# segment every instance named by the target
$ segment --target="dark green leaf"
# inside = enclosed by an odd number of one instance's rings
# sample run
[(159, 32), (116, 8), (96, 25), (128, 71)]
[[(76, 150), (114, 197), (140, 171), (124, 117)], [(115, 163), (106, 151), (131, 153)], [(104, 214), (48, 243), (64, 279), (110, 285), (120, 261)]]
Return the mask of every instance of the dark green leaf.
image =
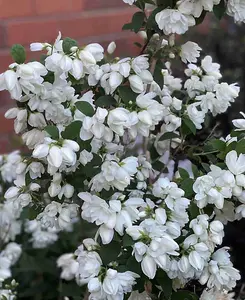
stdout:
[(91, 104), (85, 101), (78, 101), (80, 102), (76, 102), (75, 104), (78, 110), (79, 110), (85, 115), (91, 117), (93, 116), (95, 112), (94, 113), (94, 109)]
[(191, 217), (191, 219), (195, 219), (200, 213), (199, 209), (195, 203), (196, 202), (191, 201), (190, 205), (188, 209), (189, 213)]
[(131, 256), (128, 260), (126, 265), (129, 271), (136, 272), (134, 273), (141, 274), (142, 270), (141, 272), (141, 266), (139, 262), (137, 262), (135, 258), (133, 257), (135, 256)]
[(223, 141), (218, 139), (214, 139), (216, 140), (213, 140), (209, 142), (211, 146), (215, 149), (222, 151), (224, 151), (226, 147), (226, 143)]
[(129, 235), (125, 234), (123, 237), (123, 245), (124, 247), (128, 247), (134, 245), (135, 242), (134, 241)]
[(158, 86), (163, 86), (164, 82), (164, 81), (162, 73), (162, 69), (164, 69), (164, 64), (162, 60), (160, 59), (158, 59), (156, 63), (156, 65), (153, 76), (154, 80), (160, 85)]
[(71, 52), (71, 48), (73, 47), (77, 47), (78, 45), (76, 40), (75, 42), (75, 40), (68, 37), (67, 37), (65, 38), (64, 39), (62, 45), (63, 50), (65, 54), (70, 54)]
[(203, 10), (201, 16), (200, 17), (195, 19), (196, 21), (196, 25), (197, 25), (201, 24), (204, 20), (206, 16), (207, 12), (208, 11)]
[(143, 12), (136, 12), (133, 16), (132, 20), (132, 24), (133, 30), (135, 33), (139, 32), (141, 28), (143, 25), (145, 17), (145, 13)]
[(67, 126), (63, 132), (61, 133), (63, 134), (61, 134), (64, 139), (74, 139), (79, 135), (81, 127), (82, 127), (82, 122), (80, 121), (75, 121), (73, 122)]
[(193, 174), (195, 178), (199, 176), (199, 171), (197, 166), (193, 164), (192, 163), (192, 168)]
[(189, 174), (186, 170), (182, 168), (178, 168), (180, 175), (182, 179), (186, 179), (189, 178)]
[(157, 5), (161, 7), (161, 9), (172, 8), (174, 8), (175, 4), (176, 1), (172, 0), (157, 0)]
[(158, 14), (161, 10), (162, 12), (162, 8), (158, 7), (154, 10), (153, 10), (149, 17), (148, 17), (146, 26), (148, 30), (152, 30), (157, 29), (157, 30), (159, 29), (155, 19), (157, 12)]
[(185, 197), (187, 197), (187, 198), (192, 196), (194, 192), (193, 193), (193, 188), (194, 180), (190, 178), (188, 178), (183, 181), (182, 182), (180, 187), (185, 191)]
[(100, 249), (100, 256), (102, 260), (104, 265), (110, 264), (109, 263), (117, 260), (119, 253), (120, 255), (121, 249), (120, 243), (116, 242), (117, 241), (112, 241), (111, 243), (106, 245), (102, 245)]
[(53, 125), (49, 125), (45, 127), (44, 130), (49, 134), (51, 138), (56, 140), (59, 139), (59, 131), (57, 127)]
[(125, 104), (129, 104), (130, 101), (135, 102), (138, 95), (132, 91), (130, 87), (128, 86), (121, 86), (118, 88), (118, 92), (120, 97)]
[(243, 139), (239, 141), (236, 146), (236, 149), (235, 149), (238, 155), (241, 154), (245, 154), (245, 139)]
[(219, 4), (214, 6), (213, 9), (214, 15), (215, 15), (217, 19), (221, 20), (224, 15), (225, 15), (226, 9), (226, 5), (224, 0), (221, 0)]
[(127, 23), (123, 25), (122, 30), (132, 30), (133, 28), (133, 24), (131, 23)]
[(185, 117), (183, 119), (183, 125), (185, 125), (189, 130), (189, 132), (194, 134), (195, 136), (196, 132), (196, 128), (194, 124), (189, 118)]
[(11, 51), (11, 55), (14, 61), (19, 64), (23, 64), (25, 62), (26, 58), (26, 53), (25, 49), (22, 45), (18, 44), (16, 44), (12, 46)]
[(160, 138), (159, 141), (168, 140), (176, 138), (179, 138), (179, 135), (173, 132), (168, 132), (164, 133)]
[(159, 269), (157, 272), (156, 277), (156, 279), (158, 283), (162, 288), (163, 292), (162, 293), (163, 297), (161, 298), (165, 300), (169, 300), (171, 299), (172, 291), (172, 281), (167, 275), (164, 271)]
[[(152, 164), (153, 169), (158, 170), (156, 171), (162, 172), (165, 168), (165, 164), (164, 164), (160, 161), (159, 160), (155, 162)], [(167, 171), (167, 168), (166, 169)]]
[(107, 95), (103, 96), (102, 96), (97, 99), (95, 103), (96, 106), (101, 107), (107, 108), (111, 106), (116, 106), (117, 102), (114, 97)]

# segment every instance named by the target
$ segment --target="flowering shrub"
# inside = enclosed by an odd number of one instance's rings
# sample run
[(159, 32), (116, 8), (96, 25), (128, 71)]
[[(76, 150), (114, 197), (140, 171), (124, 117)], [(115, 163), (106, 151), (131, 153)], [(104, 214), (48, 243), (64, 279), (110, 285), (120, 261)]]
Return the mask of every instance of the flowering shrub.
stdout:
[[(112, 57), (116, 47), (113, 41), (106, 51), (97, 43), (80, 47), (74, 39), (58, 36), (53, 45), (46, 43), (31, 43), (31, 51), (47, 51), (40, 61), (25, 62), (25, 49), (20, 45), (14, 45), (10, 51), (15, 62), (0, 77), (0, 90), (8, 90), (17, 105), (6, 112), (6, 118), (13, 119), (16, 133), (21, 135), (25, 144), (31, 151), (31, 156), (22, 156), (17, 152), (1, 156), (2, 201), (0, 208), (0, 278), (2, 299), (15, 299), (16, 281), (8, 283), (11, 273), (11, 267), (16, 263), (28, 244), (35, 249), (46, 248), (62, 239), (62, 232), (67, 232), (70, 239), (80, 231), (74, 248), (56, 258), (60, 273), (61, 286), (65, 281), (75, 281), (77, 294), (61, 293), (59, 299), (69, 295), (76, 299), (107, 300), (136, 300), (157, 299), (170, 300), (199, 299), (204, 300), (233, 299), (232, 291), (240, 277), (239, 271), (234, 268), (230, 259), (229, 248), (221, 246), (224, 235), (224, 227), (227, 223), (245, 217), (245, 114), (233, 121), (234, 129), (227, 137), (218, 139), (214, 137), (215, 127), (204, 140), (196, 138), (205, 127), (209, 118), (225, 112), (238, 96), (239, 86), (223, 82), (219, 64), (215, 63), (210, 56), (201, 56), (201, 49), (196, 43), (188, 41), (180, 46), (175, 34), (183, 34), (191, 27), (202, 22), (207, 12), (213, 12), (219, 19), (226, 13), (234, 17), (237, 22), (245, 21), (245, 8), (242, 0), (180, 0), (122, 0), (131, 5), (135, 5), (141, 10), (134, 14), (131, 23), (125, 25), (123, 29), (139, 32), (145, 37), (145, 45), (140, 45), (141, 53), (138, 57), (121, 59)], [(177, 79), (170, 67), (173, 60), (182, 61), (184, 75)], [(19, 236), (29, 237), (22, 246), (16, 239), (20, 240)]]

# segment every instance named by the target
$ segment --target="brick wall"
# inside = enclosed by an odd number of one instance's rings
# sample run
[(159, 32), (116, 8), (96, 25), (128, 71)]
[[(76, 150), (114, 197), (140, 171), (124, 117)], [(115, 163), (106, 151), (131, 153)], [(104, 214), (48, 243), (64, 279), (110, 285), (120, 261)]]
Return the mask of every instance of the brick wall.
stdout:
[[(62, 32), (63, 36), (68, 36), (76, 39), (81, 44), (85, 44), (96, 41), (101, 43), (105, 46), (112, 40), (116, 41), (118, 46), (117, 54), (120, 55), (136, 54), (138, 50), (134, 44), (135, 36), (126, 32), (121, 31), (122, 25), (131, 20), (132, 8), (124, 4), (122, 0), (0, 0), (0, 73), (4, 71), (12, 61), (8, 51), (13, 43), (19, 43), (23, 45), (28, 49), (31, 42), (51, 42), (56, 38), (58, 31)], [(0, 95), (0, 153), (8, 151), (14, 146), (13, 134), (13, 121), (4, 119), (4, 114), (7, 109), (13, 105), (7, 93), (1, 92)], [(38, 53), (30, 53), (28, 50), (28, 58), (37, 57)]]

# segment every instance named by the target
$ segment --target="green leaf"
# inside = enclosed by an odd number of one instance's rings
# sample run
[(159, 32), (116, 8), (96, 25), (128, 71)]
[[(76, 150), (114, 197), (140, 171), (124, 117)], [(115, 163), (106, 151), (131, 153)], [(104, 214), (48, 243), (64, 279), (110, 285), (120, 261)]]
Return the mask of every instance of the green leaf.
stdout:
[(157, 5), (161, 7), (161, 9), (172, 8), (174, 8), (175, 4), (176, 1), (170, 0), (157, 0)]
[(62, 47), (65, 54), (70, 54), (71, 52), (71, 48), (73, 47), (77, 47), (78, 45), (76, 40), (75, 42), (75, 40), (68, 37), (67, 37), (63, 40)]
[(191, 201), (190, 205), (188, 209), (189, 213), (191, 217), (191, 219), (195, 219), (200, 213), (199, 209), (196, 204), (195, 202)]
[(145, 17), (145, 13), (143, 12), (136, 12), (133, 16), (132, 20), (132, 24), (133, 30), (135, 33), (138, 33), (142, 27), (144, 23)]
[(91, 117), (93, 116), (95, 112), (94, 109), (91, 104), (85, 101), (78, 101), (80, 102), (76, 102), (75, 104), (78, 110), (82, 112), (85, 115)]
[(210, 172), (210, 165), (206, 163), (203, 163), (201, 164), (204, 169), (207, 173)]
[(224, 141), (217, 139), (213, 140), (212, 140), (209, 142), (212, 147), (212, 148), (222, 151), (224, 151), (226, 147), (226, 143)]
[(159, 269), (157, 272), (156, 277), (156, 279), (158, 283), (162, 288), (163, 292), (162, 293), (162, 299), (166, 300), (170, 300), (171, 299), (172, 291), (172, 281), (167, 275), (164, 271)]
[(226, 5), (224, 0), (221, 0), (219, 4), (214, 6), (213, 9), (214, 15), (215, 15), (217, 19), (221, 20), (224, 15), (225, 15), (226, 9)]
[(197, 178), (199, 176), (199, 172), (198, 167), (194, 164), (192, 164), (192, 169), (194, 177)]
[(133, 24), (131, 23), (127, 23), (123, 25), (122, 30), (133, 30)]
[(156, 63), (156, 65), (153, 76), (154, 80), (160, 85), (158, 86), (163, 86), (164, 82), (164, 79), (162, 73), (162, 69), (164, 69), (164, 64), (162, 60), (160, 59), (158, 59)]
[(200, 298), (197, 295), (189, 291), (177, 291), (179, 292), (174, 292), (172, 296), (171, 300), (197, 300)]
[(118, 91), (119, 95), (122, 100), (126, 105), (129, 104), (130, 100), (132, 102), (136, 102), (136, 99), (138, 95), (132, 91), (130, 87), (128, 86), (120, 86), (118, 89)]
[(182, 168), (178, 168), (180, 175), (182, 179), (186, 179), (189, 178), (189, 174), (186, 170)]
[(164, 133), (160, 138), (159, 141), (169, 140), (172, 139), (181, 137), (177, 134), (173, 132), (168, 132)]
[[(126, 30), (130, 30), (136, 32), (134, 33), (138, 33), (142, 27), (144, 23), (145, 17), (145, 13), (143, 12), (137, 12), (133, 15), (131, 23), (124, 24), (123, 28), (121, 29)], [(139, 5), (137, 6), (141, 9), (144, 8), (140, 6), (140, 3), (138, 3)]]
[(56, 140), (59, 139), (59, 131), (57, 127), (53, 125), (49, 125), (45, 127), (44, 130), (49, 134), (51, 138)]
[(26, 58), (26, 53), (25, 49), (22, 45), (18, 44), (16, 44), (12, 46), (11, 51), (11, 55), (14, 61), (19, 64), (23, 64), (25, 62)]
[[(193, 133), (195, 136), (196, 132), (196, 128), (193, 122), (187, 117), (183, 117), (183, 125), (185, 125), (189, 130), (189, 133)], [(187, 134), (188, 132), (188, 131), (186, 132), (186, 128), (185, 131)]]
[[(152, 165), (153, 169), (158, 171), (161, 172), (165, 169), (166, 165), (165, 167), (165, 164), (158, 160), (159, 161), (154, 162)], [(167, 171), (167, 168), (166, 169)]]
[(108, 108), (108, 107), (113, 106), (115, 107), (117, 104), (117, 102), (114, 97), (107, 95), (99, 97), (95, 102), (95, 105), (99, 107)]
[(134, 241), (131, 237), (132, 236), (130, 236), (126, 234), (123, 236), (123, 245), (124, 247), (128, 247), (134, 245), (135, 242)]
[(61, 134), (64, 139), (75, 139), (78, 135), (79, 137), (80, 130), (82, 126), (82, 122), (80, 121), (75, 121), (73, 122), (67, 126), (63, 132)]
[(203, 10), (201, 16), (199, 18), (195, 18), (196, 22), (196, 26), (200, 24), (204, 21), (205, 17), (206, 17), (207, 11)]
[(237, 143), (237, 144), (235, 149), (238, 155), (241, 154), (245, 154), (245, 140), (243, 139), (241, 140)]
[(110, 264), (109, 263), (117, 260), (119, 253), (120, 255), (121, 249), (120, 243), (116, 242), (117, 241), (112, 241), (111, 243), (106, 245), (102, 245), (100, 249), (100, 253), (99, 253), (104, 265)]
[(126, 264), (127, 267), (129, 271), (136, 272), (134, 273), (140, 274), (142, 273), (141, 268), (141, 266), (139, 262), (137, 262), (134, 256), (131, 256), (128, 260)]
[(187, 198), (192, 196), (194, 193), (193, 188), (194, 180), (192, 178), (188, 178), (183, 181), (182, 182), (180, 186), (182, 190), (183, 189), (185, 193), (185, 197), (187, 197)]
[(159, 29), (155, 19), (157, 13), (161, 12), (162, 10), (162, 8), (160, 7), (158, 7), (154, 10), (153, 10), (149, 17), (148, 17), (146, 26), (148, 30), (152, 30), (156, 29), (157, 30)]

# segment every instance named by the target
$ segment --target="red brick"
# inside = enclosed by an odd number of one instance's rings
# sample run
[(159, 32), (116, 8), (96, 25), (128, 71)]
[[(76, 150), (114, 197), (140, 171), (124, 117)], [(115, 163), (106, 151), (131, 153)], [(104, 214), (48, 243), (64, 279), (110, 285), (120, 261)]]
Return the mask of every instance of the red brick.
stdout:
[(1, 23), (0, 26), (0, 48), (3, 48), (5, 45), (5, 32), (4, 27)]
[(36, 12), (38, 15), (56, 13), (65, 12), (69, 13), (70, 12), (77, 11), (81, 11), (83, 7), (83, 0), (61, 0), (57, 1), (51, 0), (35, 0), (35, 4)]
[(121, 10), (109, 10), (102, 13), (99, 11), (96, 13), (85, 13), (73, 18), (66, 19), (59, 22), (59, 27), (63, 35), (78, 38), (93, 36), (99, 36), (105, 34), (115, 33), (120, 32), (123, 25), (131, 20), (132, 13), (132, 9), (125, 9)]
[(12, 106), (14, 106), (14, 100), (10, 99), (10, 96), (8, 91), (1, 91), (0, 94), (0, 108), (1, 106), (0, 115), (1, 117), (1, 111), (4, 114), (7, 110), (9, 108)]
[(11, 64), (13, 61), (10, 55), (10, 51), (8, 50), (0, 50), (0, 73), (1, 73), (7, 69), (10, 63)]
[(9, 139), (7, 135), (3, 135), (5, 136), (1, 136), (0, 139), (0, 154), (10, 153), (9, 152), (11, 151), (11, 147)]
[(49, 42), (54, 41), (58, 33), (59, 29), (58, 24), (56, 19), (44, 18), (40, 18), (36, 20), (28, 20), (18, 21), (18, 20), (6, 22), (5, 26), (6, 34), (6, 45), (10, 46), (16, 43), (19, 43), (24, 45), (28, 45), (32, 42)]
[[(4, 113), (2, 111), (0, 114), (0, 135), (1, 135), (5, 133), (12, 133), (14, 130), (14, 121), (9, 119), (7, 119), (4, 117)], [(14, 107), (14, 104), (13, 105)]]
[(32, 0), (0, 0), (0, 18), (8, 18), (24, 16), (28, 16), (33, 15), (34, 11), (33, 10), (33, 4)]
[(108, 8), (124, 6), (125, 8), (125, 2), (124, 4), (122, 0), (85, 0), (84, 9), (87, 10), (99, 9), (104, 8)]

